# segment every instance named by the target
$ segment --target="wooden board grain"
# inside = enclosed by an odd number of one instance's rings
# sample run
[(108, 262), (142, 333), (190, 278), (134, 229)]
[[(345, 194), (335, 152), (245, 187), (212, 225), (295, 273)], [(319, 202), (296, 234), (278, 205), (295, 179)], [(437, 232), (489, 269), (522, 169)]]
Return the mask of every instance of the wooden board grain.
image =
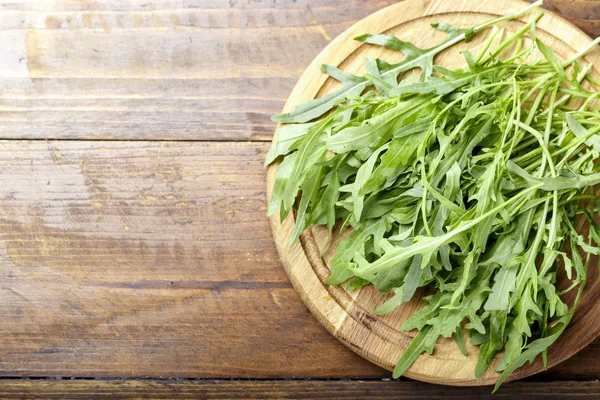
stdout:
[[(311, 227), (293, 247), (288, 246), (295, 222), (291, 214), (282, 224), (277, 214), (270, 219), (278, 250), (289, 277), (306, 305), (331, 333), (356, 352), (378, 365), (391, 370), (415, 334), (399, 330), (400, 324), (423, 305), (418, 297), (398, 308), (394, 313), (384, 316), (376, 316), (371, 312), (385, 300), (371, 285), (355, 292), (346, 292), (343, 288), (326, 286), (323, 281), (329, 274), (327, 263), (335, 253), (336, 240), (328, 246), (328, 234), (323, 227)], [(453, 2), (438, 0), (423, 2), (414, 0), (391, 6), (372, 15), (356, 24), (341, 35), (317, 56), (302, 76), (288, 99), (284, 111), (290, 111), (297, 105), (334, 90), (339, 84), (320, 72), (319, 67), (322, 63), (334, 65), (353, 73), (362, 73), (364, 57), (382, 58), (391, 63), (399, 61), (402, 57), (398, 53), (353, 41), (352, 38), (365, 33), (380, 33), (393, 34), (422, 48), (427, 48), (439, 42), (442, 35), (431, 31), (430, 24), (443, 21), (460, 26), (472, 26), (494, 17), (515, 12), (528, 4), (515, 0), (469, 2), (465, 1)], [(452, 339), (439, 340), (433, 355), (424, 354), (406, 371), (405, 376), (429, 382), (454, 385), (483, 385), (495, 383), (499, 374), (490, 369), (480, 378), (473, 377), (478, 354), (476, 348), (468, 344), (469, 357), (462, 356)], [(600, 326), (595, 317), (600, 310), (600, 285), (596, 268), (590, 268), (589, 283), (573, 321), (562, 337), (549, 351), (549, 364), (554, 365), (567, 358), (594, 340), (600, 333)], [(556, 15), (548, 12), (538, 23), (538, 36), (554, 49), (560, 58), (567, 59), (592, 41), (583, 32)], [(471, 43), (460, 45), (438, 56), (436, 62), (447, 67), (455, 67), (465, 64), (460, 51), (467, 48), (475, 52), (485, 39), (483, 33)], [(518, 379), (542, 371), (543, 367), (540, 359), (520, 369), (508, 379)], [(507, 23), (503, 26), (509, 31), (516, 31), (531, 15)], [(586, 56), (585, 61), (596, 66), (600, 61), (600, 49), (595, 49)], [(267, 187), (271, 190), (275, 174), (275, 166), (270, 166)]]
[[(450, 398), (484, 400), (490, 398), (490, 389), (485, 387), (474, 388), (446, 387), (416, 382), (402, 381), (397, 382), (385, 381), (245, 381), (226, 380), (172, 381), (158, 380), (154, 381), (118, 380), (107, 381), (101, 380), (16, 380), (3, 382), (0, 386), (0, 399), (75, 399), (79, 398), (96, 399), (184, 399), (194, 398), (209, 399), (315, 399), (323, 400), (332, 399), (424, 399), (429, 400)], [(559, 400), (574, 398), (592, 399), (600, 397), (600, 382), (565, 382), (519, 382), (504, 387), (492, 398), (504, 400), (508, 399)]]

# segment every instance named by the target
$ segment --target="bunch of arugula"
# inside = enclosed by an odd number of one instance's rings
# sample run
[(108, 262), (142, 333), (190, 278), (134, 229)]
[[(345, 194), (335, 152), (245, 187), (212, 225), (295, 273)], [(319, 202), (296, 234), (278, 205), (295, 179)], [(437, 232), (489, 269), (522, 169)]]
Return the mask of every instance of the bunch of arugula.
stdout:
[[(591, 254), (600, 254), (600, 228), (592, 218), (596, 205), (592, 187), (600, 182), (600, 169), (596, 162), (600, 153), (600, 112), (589, 109), (600, 93), (592, 88), (598, 83), (588, 73), (589, 68), (577, 62), (597, 41), (562, 63), (536, 36), (535, 27), (540, 13), (513, 35), (495, 27), (477, 56), (465, 51), (466, 69), (450, 70), (434, 65), (434, 56), (443, 50), (505, 20), (522, 16), (541, 1), (519, 12), (465, 30), (443, 23), (432, 26), (448, 34), (446, 41), (426, 50), (388, 35), (362, 35), (357, 40), (402, 52), (405, 58), (397, 64), (367, 59), (365, 76), (355, 76), (325, 64), (321, 70), (343, 84), (340, 90), (297, 107), (293, 112), (272, 117), (283, 124), (266, 160), (267, 165), (284, 156), (277, 172), (268, 211), (270, 216), (279, 209), (282, 221), (294, 208), (296, 215), (292, 244), (310, 224), (326, 224), (331, 233), (337, 220), (354, 231), (337, 247), (327, 284), (337, 285), (347, 282), (349, 291), (371, 283), (383, 294), (394, 294), (374, 312), (385, 315), (412, 298), (419, 286), (433, 288), (434, 293), (423, 298), (428, 304), (405, 321), (401, 329), (419, 331), (397, 364), (393, 376), (398, 377), (424, 352), (431, 353), (439, 337), (454, 337), (462, 353), (467, 354), (461, 332), (468, 330), (471, 343), (480, 346), (475, 376), (483, 375), (496, 353), (505, 351), (495, 370), (502, 371), (496, 388), (516, 369), (541, 354), (547, 366), (546, 350), (560, 336), (572, 317), (582, 291)], [(557, 273), (561, 267), (572, 284), (561, 291), (556, 285)], [(578, 292), (570, 308), (560, 297), (575, 288)], [(590, 230), (584, 238), (576, 227), (576, 220), (586, 220)], [(418, 82), (400, 75), (416, 67), (421, 70)]]

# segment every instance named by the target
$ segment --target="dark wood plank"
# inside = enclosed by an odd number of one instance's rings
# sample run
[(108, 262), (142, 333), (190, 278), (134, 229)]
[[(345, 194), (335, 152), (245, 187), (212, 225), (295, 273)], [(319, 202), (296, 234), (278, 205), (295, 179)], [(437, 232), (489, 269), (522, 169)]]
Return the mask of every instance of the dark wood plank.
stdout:
[(600, 379), (600, 338), (597, 338), (596, 340), (570, 358), (550, 369), (535, 376), (530, 379), (539, 380), (558, 380), (581, 379)]
[[(600, 36), (600, 4), (595, 0), (544, 0), (544, 8), (552, 11), (564, 17), (583, 30), (589, 35), (594, 38)], [(526, 0), (532, 2), (535, 0)]]
[[(31, 381), (15, 380), (2, 381), (0, 388), (0, 397), (4, 399), (31, 399), (35, 398), (60, 399), (88, 398), (93, 399), (176, 399), (187, 398), (220, 399), (362, 399), (448, 399), (491, 399), (491, 387), (448, 387), (408, 381), (225, 381), (118, 381), (87, 380)], [(592, 382), (568, 382), (521, 383), (512, 383), (504, 385), (492, 398), (503, 399), (560, 400), (572, 398), (598, 398), (600, 394), (600, 383), (596, 381)]]
[(0, 143), (0, 333), (0, 376), (267, 377), (347, 377), (382, 376), (384, 372), (353, 354), (325, 331), (303, 306), (281, 268), (265, 214), (265, 179), (262, 162), (268, 144), (167, 142), (8, 142)]
[[(257, 143), (143, 142), (72, 142), (10, 141), (0, 143), (0, 258), (0, 376), (101, 376), (148, 377), (350, 378), (389, 377), (388, 373), (361, 359), (336, 340), (310, 315), (288, 282), (275, 251), (265, 211), (265, 179), (262, 161), (268, 145)], [(600, 376), (600, 340), (545, 375), (544, 379), (594, 379)]]

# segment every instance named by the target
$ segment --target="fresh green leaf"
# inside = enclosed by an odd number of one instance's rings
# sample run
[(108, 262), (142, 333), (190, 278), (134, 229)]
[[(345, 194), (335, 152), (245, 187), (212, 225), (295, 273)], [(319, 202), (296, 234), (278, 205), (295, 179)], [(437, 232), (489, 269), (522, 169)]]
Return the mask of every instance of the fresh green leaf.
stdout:
[[(593, 42), (564, 62), (537, 36), (535, 25), (542, 14), (536, 15), (514, 33), (504, 35), (496, 28), (476, 57), (465, 51), (465, 68), (450, 69), (434, 64), (435, 54), (500, 21), (522, 15), (525, 11), (464, 29), (441, 22), (434, 27), (447, 34), (446, 41), (427, 50), (388, 35), (363, 35), (359, 40), (403, 52), (404, 60), (394, 65), (380, 59), (366, 61), (366, 75), (360, 77), (325, 64), (321, 70), (342, 83), (341, 91), (298, 107), (293, 113), (273, 118), (302, 124), (284, 126), (266, 158), (268, 164), (280, 158), (268, 211), (270, 215), (279, 209), (280, 218), (286, 218), (293, 209), (296, 224), (291, 237), (295, 240), (312, 224), (327, 224), (334, 252), (327, 284), (343, 284), (348, 291), (371, 285), (388, 299), (373, 312), (387, 315), (421, 292), (426, 305), (406, 318), (400, 329), (419, 331), (395, 368), (394, 377), (403, 373), (424, 352), (431, 352), (438, 339), (454, 336), (461, 353), (467, 354), (462, 334), (466, 330), (473, 345), (479, 346), (475, 377), (485, 373), (498, 352), (505, 351), (495, 370), (503, 372), (499, 383), (524, 363), (540, 355), (545, 365), (548, 349), (568, 324), (578, 300), (570, 308), (561, 296), (575, 288), (579, 299), (587, 277), (591, 256), (600, 255), (600, 229), (595, 221), (600, 204), (591, 188), (600, 182), (600, 110), (594, 108), (600, 92), (582, 83), (590, 69), (575, 62), (599, 41)], [(589, 223), (589, 229), (579, 229), (581, 216)], [(561, 269), (572, 283), (564, 289)], [(415, 68), (420, 69), (420, 79), (414, 74), (400, 74)]]

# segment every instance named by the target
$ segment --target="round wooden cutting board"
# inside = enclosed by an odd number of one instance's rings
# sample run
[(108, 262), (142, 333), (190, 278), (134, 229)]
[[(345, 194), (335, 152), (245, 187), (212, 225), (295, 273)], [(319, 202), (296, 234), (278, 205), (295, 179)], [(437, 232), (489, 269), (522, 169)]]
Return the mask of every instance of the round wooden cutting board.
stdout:
[[(287, 246), (295, 224), (292, 214), (281, 224), (277, 213), (270, 219), (275, 242), (285, 269), (292, 283), (306, 305), (317, 318), (332, 334), (357, 353), (381, 367), (391, 371), (416, 332), (403, 332), (398, 328), (406, 318), (423, 305), (418, 297), (387, 316), (375, 316), (372, 311), (386, 300), (371, 286), (352, 292), (346, 292), (343, 288), (325, 285), (323, 281), (329, 274), (327, 263), (332, 257), (340, 237), (326, 248), (328, 240), (326, 228), (313, 226), (303, 234), (300, 241), (292, 247)], [(431, 23), (444, 21), (462, 27), (468, 27), (499, 16), (513, 13), (527, 7), (527, 3), (516, 0), (463, 0), (459, 1), (439, 0), (411, 0), (387, 7), (355, 24), (326, 47), (307, 68), (289, 97), (284, 112), (290, 112), (297, 105), (336, 89), (339, 84), (320, 72), (319, 67), (322, 63), (334, 65), (345, 71), (362, 74), (364, 57), (382, 58), (389, 62), (397, 62), (402, 58), (402, 54), (351, 40), (358, 35), (382, 33), (395, 35), (420, 47), (428, 47), (440, 42), (444, 36), (430, 27)], [(484, 385), (494, 383), (499, 374), (490, 369), (480, 379), (475, 379), (474, 372), (477, 359), (477, 348), (469, 345), (469, 356), (462, 356), (452, 338), (438, 342), (432, 355), (422, 355), (404, 375), (419, 380), (448, 385)], [(600, 334), (600, 285), (596, 263), (591, 263), (589, 270), (588, 285), (573, 320), (558, 342), (550, 348), (548, 356), (550, 367), (569, 357), (588, 344)], [(591, 41), (583, 32), (561, 18), (545, 11), (545, 16), (538, 22), (537, 35), (563, 59), (569, 58)], [(436, 63), (451, 67), (464, 66), (464, 60), (459, 51), (469, 48), (474, 53), (491, 31), (487, 30), (477, 35), (471, 43), (458, 45), (436, 57)], [(540, 359), (515, 372), (510, 379), (518, 379), (544, 370)], [(509, 32), (515, 31), (541, 9), (537, 9), (519, 19), (506, 22), (500, 25)], [(276, 164), (268, 168), (267, 189), (270, 198), (276, 171)], [(586, 62), (600, 66), (600, 49), (596, 49), (585, 57)], [(599, 74), (593, 69), (594, 76)]]

